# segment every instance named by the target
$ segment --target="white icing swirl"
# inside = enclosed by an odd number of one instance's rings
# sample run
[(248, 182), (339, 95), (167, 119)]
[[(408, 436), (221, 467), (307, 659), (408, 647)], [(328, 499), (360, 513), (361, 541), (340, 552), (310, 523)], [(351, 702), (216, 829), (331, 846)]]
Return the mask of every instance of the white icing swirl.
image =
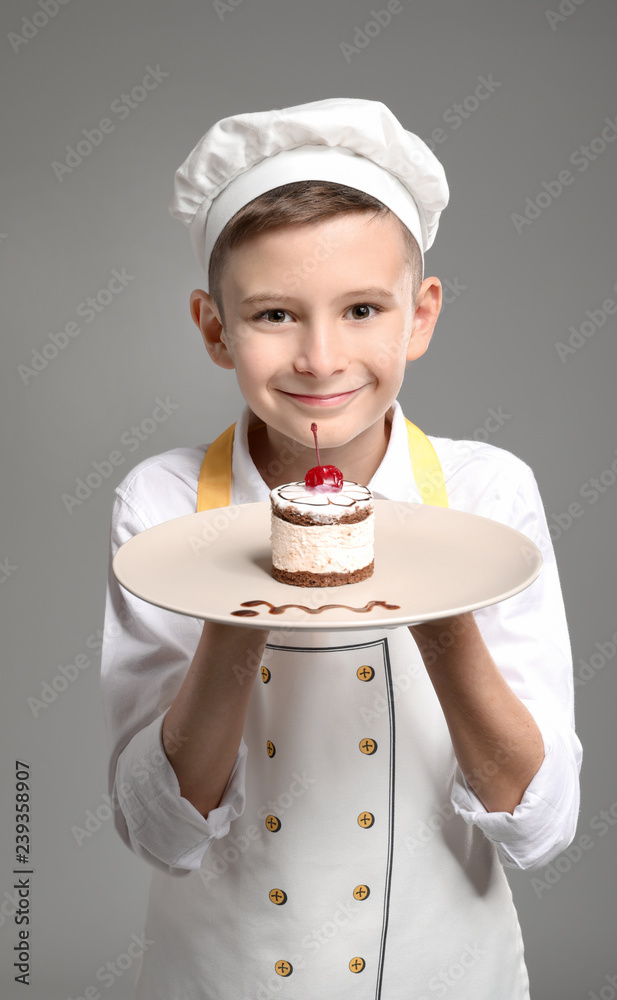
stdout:
[(305, 508), (308, 514), (314, 511), (323, 512), (323, 507), (361, 508), (372, 502), (372, 494), (368, 488), (357, 483), (345, 480), (341, 490), (334, 490), (323, 492), (319, 492), (307, 489), (304, 480), (279, 486), (272, 490), (270, 496), (273, 502), (279, 507), (294, 506)]

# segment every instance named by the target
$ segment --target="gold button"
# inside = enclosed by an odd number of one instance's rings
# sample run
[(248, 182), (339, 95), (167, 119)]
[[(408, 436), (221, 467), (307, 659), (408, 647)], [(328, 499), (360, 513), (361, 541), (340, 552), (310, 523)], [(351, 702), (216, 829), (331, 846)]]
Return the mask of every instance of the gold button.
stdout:
[(350, 970), (354, 973), (359, 973), (363, 971), (365, 967), (365, 960), (360, 957), (355, 957), (350, 961), (349, 966)]
[(267, 743), (267, 753), (270, 758), (274, 757), (276, 752), (276, 749), (272, 741), (268, 740)]
[(360, 666), (356, 672), (357, 677), (362, 681), (365, 682), (371, 681), (375, 675), (375, 671), (374, 668), (368, 665)]
[(353, 891), (353, 895), (356, 900), (362, 901), (366, 899), (370, 894), (370, 888), (366, 885), (362, 884), (355, 887)]
[(377, 743), (374, 739), (370, 738), (366, 738), (360, 741), (359, 747), (362, 753), (366, 755), (371, 755), (375, 753), (377, 749)]
[(268, 668), (262, 665), (261, 670), (261, 678), (263, 683), (267, 684), (271, 678), (271, 674)]
[(357, 821), (360, 826), (365, 829), (369, 828), (374, 824), (375, 818), (373, 814), (367, 811), (363, 811), (358, 817)]
[(281, 822), (279, 818), (273, 815), (267, 815), (265, 822), (267, 829), (271, 832), (278, 832), (281, 827)]
[(288, 977), (292, 973), (293, 969), (291, 963), (285, 960), (281, 960), (275, 963), (275, 970), (279, 976)]
[(269, 897), (270, 901), (279, 906), (284, 904), (287, 900), (287, 894), (283, 891), (277, 888), (274, 888), (269, 893)]

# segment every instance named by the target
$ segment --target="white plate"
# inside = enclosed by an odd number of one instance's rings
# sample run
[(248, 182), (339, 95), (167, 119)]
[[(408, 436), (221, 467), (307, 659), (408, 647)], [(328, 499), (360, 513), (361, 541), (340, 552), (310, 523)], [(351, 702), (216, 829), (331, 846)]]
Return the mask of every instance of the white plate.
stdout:
[[(112, 563), (117, 580), (132, 594), (155, 605), (196, 618), (240, 626), (296, 631), (313, 630), (350, 630), (417, 623), (471, 611), (496, 603), (525, 590), (537, 577), (542, 565), (542, 556), (536, 545), (522, 533), (488, 518), (444, 508), (375, 499), (375, 569), (372, 577), (359, 583), (328, 588), (305, 588), (279, 583), (271, 577), (270, 502), (262, 502), (215, 509), (176, 518), (139, 533), (119, 548)], [(273, 615), (266, 605), (255, 607), (256, 617), (234, 616), (248, 600), (268, 602), (276, 607), (288, 604), (303, 605)], [(375, 600), (399, 607), (387, 609), (378, 605), (361, 612), (342, 607), (318, 611), (325, 604), (337, 604), (360, 609)]]

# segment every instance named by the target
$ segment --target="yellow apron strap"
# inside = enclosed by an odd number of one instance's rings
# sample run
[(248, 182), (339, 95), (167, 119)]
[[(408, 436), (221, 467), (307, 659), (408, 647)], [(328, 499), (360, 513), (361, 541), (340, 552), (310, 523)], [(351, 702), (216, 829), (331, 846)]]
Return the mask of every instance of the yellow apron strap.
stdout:
[(197, 502), (197, 512), (218, 507), (230, 506), (231, 498), (231, 483), (232, 451), (235, 423), (225, 431), (209, 446), (201, 467), (198, 485)]
[[(235, 422), (209, 446), (201, 467), (198, 485), (197, 504), (197, 511), (229, 506), (231, 501), (231, 483), (232, 451), (235, 426)], [(413, 474), (424, 504), (449, 507), (442, 469), (434, 448), (424, 433), (414, 424), (405, 417), (406, 421)]]
[(443, 507), (449, 507), (443, 472), (437, 455), (431, 443), (424, 433), (414, 424), (405, 417), (407, 428), (412, 465), (414, 477), (424, 504)]

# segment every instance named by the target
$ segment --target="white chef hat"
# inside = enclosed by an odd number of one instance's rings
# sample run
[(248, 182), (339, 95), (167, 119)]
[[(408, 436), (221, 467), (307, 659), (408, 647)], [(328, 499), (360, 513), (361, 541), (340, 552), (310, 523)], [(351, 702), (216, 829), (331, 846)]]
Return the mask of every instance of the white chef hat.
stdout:
[(387, 206), (414, 235), (422, 255), (433, 244), (441, 212), (448, 202), (449, 191), (443, 167), (423, 140), (405, 129), (384, 103), (351, 98), (332, 98), (287, 108), (235, 115), (220, 120), (207, 131), (175, 173), (174, 193), (168, 209), (173, 216), (188, 226), (194, 254), (207, 279), (210, 256), (220, 232), (241, 207), (267, 191), (290, 182), (311, 179), (338, 182), (371, 194)]

